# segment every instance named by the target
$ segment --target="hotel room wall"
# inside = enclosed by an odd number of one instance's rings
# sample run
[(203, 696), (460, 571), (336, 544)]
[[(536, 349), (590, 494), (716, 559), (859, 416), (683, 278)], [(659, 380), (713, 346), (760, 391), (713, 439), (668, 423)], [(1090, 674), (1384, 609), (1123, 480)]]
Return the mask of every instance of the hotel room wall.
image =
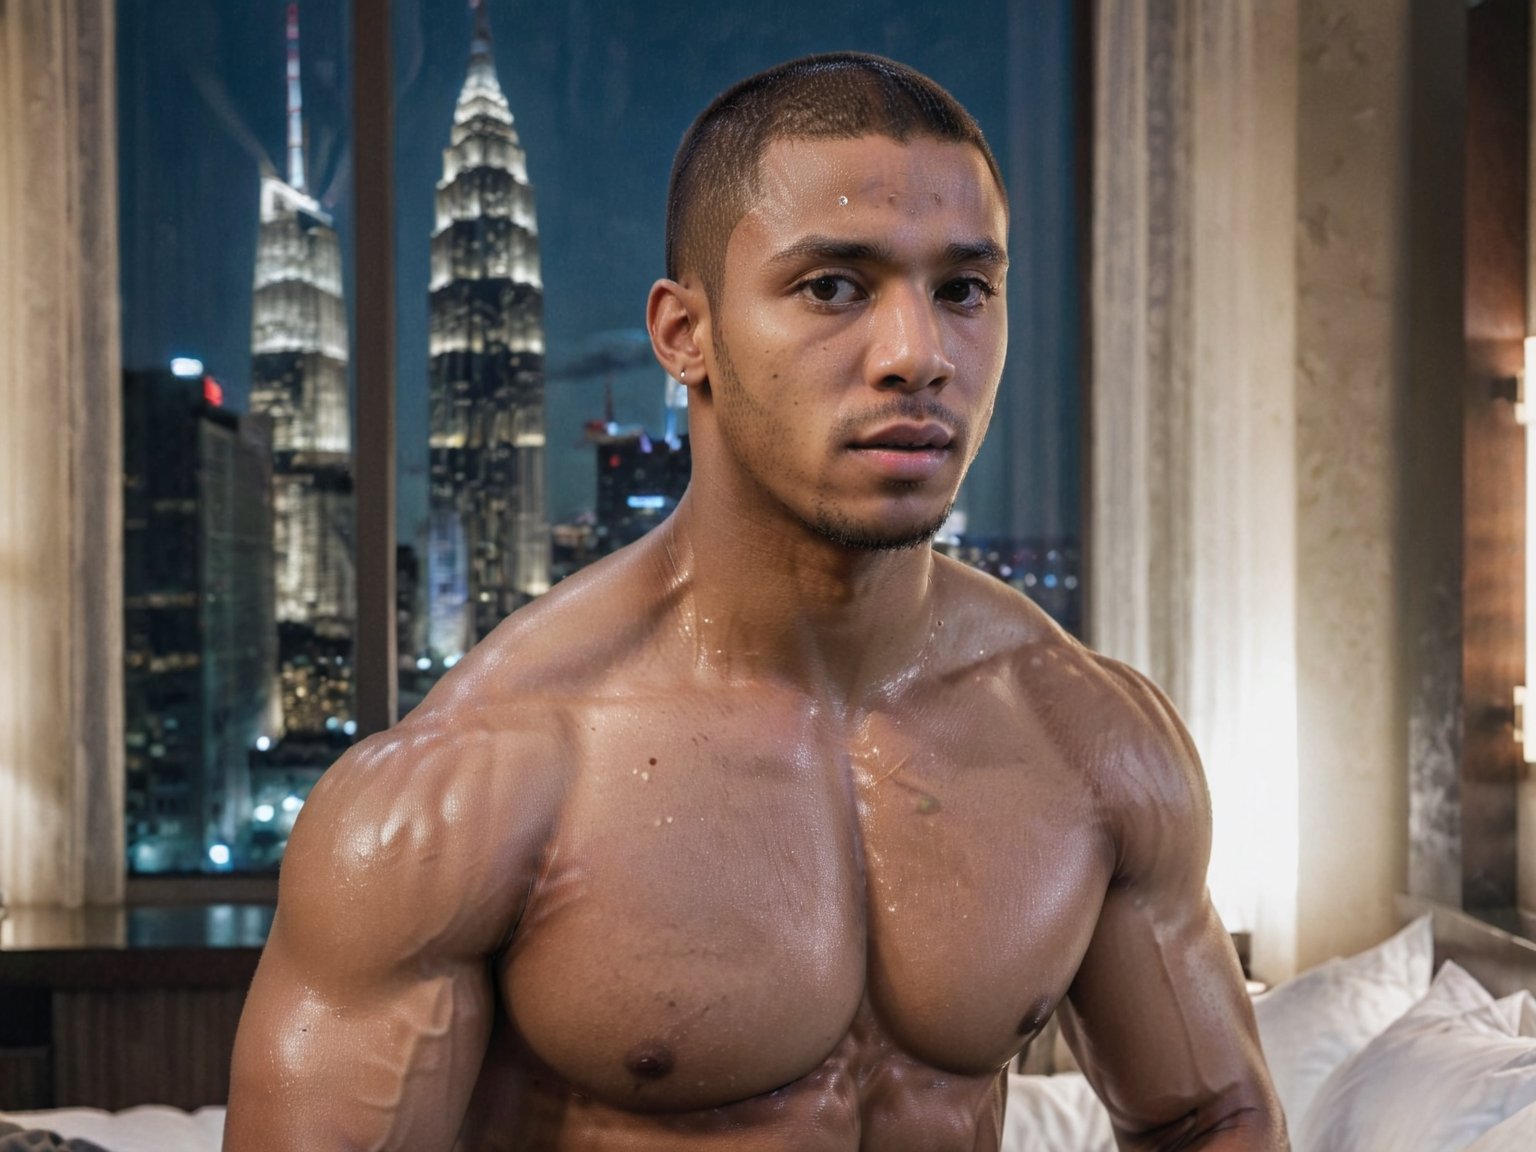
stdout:
[(1466, 369), (1460, 390), (1464, 425), (1464, 710), (1461, 785), (1463, 907), (1509, 927), (1517, 923), (1519, 842), (1517, 791), (1525, 763), (1512, 726), (1512, 686), (1526, 681), (1524, 642), (1524, 429), (1516, 422), (1513, 404), (1495, 398), (1489, 382), (1521, 372), (1527, 321), (1528, 140), (1531, 26), (1530, 0), (1486, 0), (1467, 15), (1467, 88), (1465, 284)]

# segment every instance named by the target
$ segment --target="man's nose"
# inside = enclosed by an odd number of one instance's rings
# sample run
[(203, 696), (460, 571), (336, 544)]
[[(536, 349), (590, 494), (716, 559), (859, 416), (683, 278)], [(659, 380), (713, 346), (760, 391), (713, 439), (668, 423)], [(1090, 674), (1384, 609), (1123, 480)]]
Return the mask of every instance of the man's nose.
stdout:
[(928, 388), (940, 389), (953, 377), (954, 367), (944, 348), (944, 333), (935, 302), (925, 288), (904, 285), (884, 291), (871, 311), (871, 338), (867, 366), (869, 383), (876, 388), (915, 392)]

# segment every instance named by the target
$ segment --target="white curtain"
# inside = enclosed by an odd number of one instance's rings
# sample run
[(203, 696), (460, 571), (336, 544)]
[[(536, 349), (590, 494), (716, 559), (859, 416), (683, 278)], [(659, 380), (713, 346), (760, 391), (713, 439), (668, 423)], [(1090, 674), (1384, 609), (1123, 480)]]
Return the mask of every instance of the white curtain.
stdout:
[(1192, 0), (1101, 0), (1097, 9), (1093, 274), (1092, 516), (1089, 633), (1094, 646), (1142, 670), (1169, 692), (1193, 734), (1211, 786), (1216, 830), (1209, 884), (1228, 928), (1250, 930), (1271, 974), (1284, 975), (1295, 950), (1297, 833), (1294, 122), (1295, 10), (1291, 4)]
[(113, 0), (0, 0), (0, 882), (12, 903), (66, 906), (120, 901), (124, 890), (120, 374), (117, 283)]

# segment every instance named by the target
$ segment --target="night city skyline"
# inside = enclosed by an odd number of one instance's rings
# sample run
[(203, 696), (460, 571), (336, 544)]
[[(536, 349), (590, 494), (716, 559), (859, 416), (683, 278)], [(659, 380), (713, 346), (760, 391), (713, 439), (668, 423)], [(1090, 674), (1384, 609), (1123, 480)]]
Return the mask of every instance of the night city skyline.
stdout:
[[(879, 3), (844, 9), (794, 2), (769, 13), (679, 4), (574, 3), (543, 6), (488, 0), (500, 78), (525, 149), (539, 207), (548, 349), (549, 516), (552, 522), (594, 505), (596, 492), (582, 426), (602, 409), (605, 383), (613, 385), (619, 421), (660, 429), (663, 377), (649, 355), (642, 326), (645, 292), (660, 270), (666, 178), (673, 151), (690, 118), (720, 89), (749, 72), (806, 51), (851, 47), (889, 53), (935, 75), (972, 110), (995, 145), (1015, 203), (1010, 365), (993, 430), (962, 500), (978, 530), (1009, 535), (1075, 535), (1077, 519), (1076, 270), (1072, 263), (1070, 96), (1065, 4), (1038, 6), (1026, 28), (1001, 0), (969, 10), (963, 26), (944, 14)], [(284, 2), (127, 1), (120, 8), (121, 163), (125, 366), (153, 370), (175, 355), (196, 355), (224, 385), (230, 406), (245, 411), (249, 395), (250, 279), (262, 164), (281, 170), (285, 159)], [(403, 543), (419, 539), (426, 518), (427, 308), (434, 188), (465, 67), (473, 20), (467, 0), (402, 0), (393, 7), (397, 87), (396, 200), (399, 531)], [(307, 164), (310, 188), (336, 221), (350, 281), (352, 244), (347, 131), (347, 4), (307, 0), (302, 10)], [(1025, 118), (1005, 114), (1022, 83), (1051, 102)]]
[[(988, 132), (1010, 190), (1009, 357), (989, 438), (935, 547), (1028, 593), (1068, 629), (1079, 630), (1076, 166), (1068, 0), (1031, 7), (985, 4), (960, 27), (942, 15), (889, 5), (820, 14), (797, 2), (772, 13), (663, 4), (645, 11), (605, 0), (539, 8), (511, 0), (403, 0), (395, 7), (398, 474), (396, 672), (404, 710), (518, 605), (659, 523), (681, 500), (692, 469), (681, 390), (655, 363), (643, 325), (646, 292), (661, 270), (666, 186), (673, 151), (690, 118), (727, 84), (787, 57), (851, 45), (905, 59), (951, 87)], [(130, 864), (140, 872), (275, 867), (309, 789), (356, 733), (353, 429), (357, 396), (345, 13), (342, 1), (124, 0), (120, 26), (120, 187), (125, 395), (130, 411), (126, 581)], [(251, 561), (265, 524), (271, 551)]]

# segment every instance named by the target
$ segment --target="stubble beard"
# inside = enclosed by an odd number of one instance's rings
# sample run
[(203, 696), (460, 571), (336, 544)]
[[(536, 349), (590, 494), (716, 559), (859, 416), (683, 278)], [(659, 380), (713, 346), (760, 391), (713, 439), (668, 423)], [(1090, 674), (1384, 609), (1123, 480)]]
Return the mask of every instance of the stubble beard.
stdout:
[[(812, 516), (808, 519), (786, 505), (799, 522), (837, 547), (853, 551), (888, 552), (911, 550), (930, 544), (951, 514), (955, 501), (951, 498), (937, 516), (903, 531), (880, 530), (861, 523), (838, 508), (823, 493), (817, 499)], [(713, 334), (712, 343), (721, 379), (718, 383), (732, 391), (731, 401), (725, 406), (719, 405), (719, 393), (716, 389), (716, 410), (721, 413), (722, 430), (740, 449), (747, 448), (755, 433), (736, 414), (738, 405), (747, 408), (757, 417), (758, 436), (764, 427), (771, 428), (775, 422), (774, 415), (743, 390), (719, 330)], [(903, 409), (941, 408), (930, 400), (896, 406)], [(902, 482), (897, 488), (915, 491), (921, 486), (915, 482)], [(951, 424), (958, 423), (954, 414), (940, 409)]]
[(948, 519), (955, 503), (952, 499), (938, 516), (903, 533), (877, 531), (855, 522), (827, 504), (819, 504), (814, 519), (801, 521), (833, 544), (845, 549), (872, 552), (891, 552), (914, 549), (929, 544)]

